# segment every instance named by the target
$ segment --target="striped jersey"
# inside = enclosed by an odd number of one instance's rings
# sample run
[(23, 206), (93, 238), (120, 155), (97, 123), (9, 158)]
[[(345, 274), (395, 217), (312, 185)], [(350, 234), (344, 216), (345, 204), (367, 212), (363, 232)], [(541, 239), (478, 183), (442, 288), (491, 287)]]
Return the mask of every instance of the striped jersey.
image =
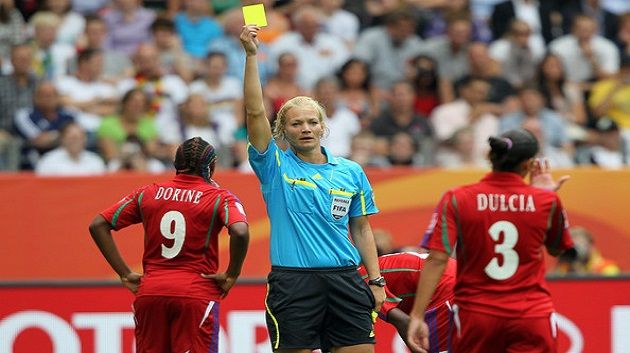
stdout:
[[(385, 291), (387, 296), (379, 314), (383, 319), (387, 321), (387, 314), (396, 307), (408, 315), (412, 310), (418, 285), (427, 255), (414, 252), (405, 252), (385, 255), (379, 257), (379, 265), (381, 273), (386, 281)], [(429, 328), (429, 338), (430, 346), (429, 353), (447, 351), (449, 347), (452, 315), (451, 306), (453, 302), (456, 271), (456, 261), (450, 258), (447, 266), (438, 284), (425, 313), (425, 321)], [(362, 276), (367, 279), (367, 273), (362, 265), (359, 269)]]
[(259, 152), (249, 143), (248, 148), (249, 161), (261, 184), (261, 189), (271, 226), (270, 247), (271, 265), (278, 266), (305, 268), (359, 266), (361, 257), (349, 237), (348, 224), (351, 217), (367, 216), (378, 212), (374, 202), (372, 188), (362, 168), (355, 162), (342, 158), (329, 155), (326, 149), (321, 147), (327, 158), (327, 164), (313, 164), (300, 160), (290, 148), (283, 152), (272, 138), (265, 152)]
[(201, 273), (209, 274), (216, 273), (218, 268), (218, 236), (221, 230), (237, 222), (246, 222), (246, 216), (243, 208), (238, 199), (231, 193), (207, 182), (199, 176), (179, 174), (169, 181), (158, 184), (152, 184), (139, 188), (101, 213), (116, 231), (133, 224), (142, 223), (144, 230), (143, 277), (137, 296), (148, 295), (175, 296), (197, 298), (205, 300), (218, 300), (222, 293), (214, 281), (202, 278)]
[(506, 318), (547, 317), (554, 310), (549, 291), (546, 284), (544, 255), (545, 247), (561, 251), (571, 248), (573, 244), (568, 231), (568, 224), (563, 207), (556, 193), (526, 184), (520, 174), (505, 172), (491, 172), (477, 183), (452, 189), (444, 194), (435, 211), (430, 225), (423, 241), (423, 247), (451, 254), (456, 251), (457, 264), (457, 281), (455, 287), (455, 303), (463, 309)]

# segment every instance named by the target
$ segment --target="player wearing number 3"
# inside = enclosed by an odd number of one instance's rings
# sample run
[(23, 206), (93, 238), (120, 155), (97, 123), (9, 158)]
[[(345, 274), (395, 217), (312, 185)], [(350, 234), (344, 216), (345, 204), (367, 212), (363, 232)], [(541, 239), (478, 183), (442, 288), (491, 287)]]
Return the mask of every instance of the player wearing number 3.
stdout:
[[(489, 139), (490, 148), (489, 156), (493, 170), (478, 183), (452, 189), (445, 193), (437, 207), (423, 243), (430, 253), (421, 276), (408, 330), (408, 345), (418, 352), (426, 352), (429, 348), (427, 327), (423, 320), (425, 310), (450, 255), (455, 250), (458, 264), (455, 289), (453, 353), (555, 353), (557, 328), (554, 319), (554, 308), (544, 278), (545, 273), (543, 247), (554, 257), (572, 247), (562, 204), (555, 192), (566, 178), (561, 179), (556, 183), (551, 177), (548, 163), (533, 158), (538, 152), (538, 142), (532, 134), (525, 130), (513, 130)], [(522, 179), (530, 173), (531, 185), (526, 184)]]
[[(171, 181), (141, 187), (95, 217), (90, 227), (90, 233), (105, 258), (120, 277), (123, 284), (137, 296), (133, 305), (136, 324), (136, 353), (201, 352), (218, 352), (219, 320), (219, 300), (227, 294), (239, 275), (248, 248), (249, 232), (243, 207), (232, 193), (220, 187), (211, 179), (216, 161), (216, 156), (213, 146), (199, 137), (188, 139), (178, 147), (174, 163), (177, 174)], [(143, 275), (133, 272), (122, 258), (112, 238), (111, 230), (119, 230), (135, 223), (142, 223), (144, 228)], [(230, 236), (230, 261), (225, 273), (218, 273), (218, 233), (226, 226)]]

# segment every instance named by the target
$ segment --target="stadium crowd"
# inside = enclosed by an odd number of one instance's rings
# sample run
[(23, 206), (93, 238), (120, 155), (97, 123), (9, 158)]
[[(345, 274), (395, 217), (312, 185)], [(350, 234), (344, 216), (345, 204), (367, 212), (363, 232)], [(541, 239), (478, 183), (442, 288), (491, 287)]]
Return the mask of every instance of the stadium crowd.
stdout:
[(558, 168), (590, 164), (613, 170), (630, 164), (630, 3), (626, 0), (342, 0), (151, 0), (0, 0), (0, 171), (31, 170), (43, 175), (87, 175), (129, 170), (160, 172), (171, 168), (175, 147), (190, 137), (201, 136), (218, 148), (220, 168), (232, 168), (251, 173), (247, 155), (242, 83), (245, 58), (238, 38), (243, 24), (241, 5), (264, 2), (269, 25), (261, 31), (258, 55), (265, 103), (271, 118), (283, 103), (296, 95), (309, 94), (324, 105), (330, 131), (323, 143), (333, 154), (350, 158), (365, 167), (436, 166), (447, 168), (487, 167), (487, 138), (520, 126), (532, 131), (542, 143), (541, 152)]

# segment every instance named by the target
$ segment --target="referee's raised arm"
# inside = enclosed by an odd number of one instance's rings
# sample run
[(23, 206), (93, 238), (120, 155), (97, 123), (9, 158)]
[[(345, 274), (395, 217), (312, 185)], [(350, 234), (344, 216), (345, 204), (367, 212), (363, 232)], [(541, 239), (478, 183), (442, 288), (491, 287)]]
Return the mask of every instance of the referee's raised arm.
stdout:
[(245, 51), (246, 57), (244, 80), (244, 102), (246, 110), (246, 120), (248, 139), (251, 144), (257, 151), (262, 152), (266, 151), (272, 135), (270, 124), (266, 116), (263, 100), (262, 89), (259, 76), (257, 58), (258, 41), (257, 36), (260, 28), (252, 25), (248, 25), (243, 27), (240, 37), (241, 43)]

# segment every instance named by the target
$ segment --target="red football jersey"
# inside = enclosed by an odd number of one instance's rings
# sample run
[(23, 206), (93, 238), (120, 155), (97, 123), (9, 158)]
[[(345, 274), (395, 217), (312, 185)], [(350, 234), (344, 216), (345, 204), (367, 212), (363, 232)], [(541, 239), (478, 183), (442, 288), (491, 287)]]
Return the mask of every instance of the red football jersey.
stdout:
[[(408, 314), (411, 312), (414, 303), (417, 287), (425, 261), (428, 255), (414, 252), (406, 252), (384, 255), (379, 257), (379, 265), (381, 273), (386, 281), (386, 299), (379, 314), (385, 319), (392, 309), (397, 308)], [(425, 313), (425, 320), (430, 330), (430, 352), (446, 351), (448, 347), (452, 313), (450, 307), (453, 303), (456, 272), (456, 261), (450, 258), (447, 266), (438, 284)], [(366, 279), (367, 273), (362, 265), (358, 270)]]
[(556, 193), (528, 185), (518, 174), (503, 172), (494, 172), (489, 174), (478, 183), (453, 189), (444, 195), (437, 207), (423, 243), (424, 247), (448, 253), (456, 252), (457, 264), (457, 279), (455, 287), (455, 302), (463, 309), (509, 318), (548, 316), (554, 309), (545, 280), (544, 247), (566, 251), (573, 246), (568, 230), (568, 224), (564, 210)]
[(243, 208), (238, 199), (228, 191), (207, 183), (202, 177), (180, 174), (173, 179), (165, 183), (148, 185), (138, 189), (100, 214), (117, 230), (142, 221), (145, 232), (143, 262), (144, 276), (138, 290), (137, 296), (148, 295), (175, 296), (214, 300), (219, 299), (221, 292), (214, 281), (202, 278), (200, 273), (216, 273), (218, 268), (218, 236), (222, 228), (237, 222), (246, 222), (246, 216)]

